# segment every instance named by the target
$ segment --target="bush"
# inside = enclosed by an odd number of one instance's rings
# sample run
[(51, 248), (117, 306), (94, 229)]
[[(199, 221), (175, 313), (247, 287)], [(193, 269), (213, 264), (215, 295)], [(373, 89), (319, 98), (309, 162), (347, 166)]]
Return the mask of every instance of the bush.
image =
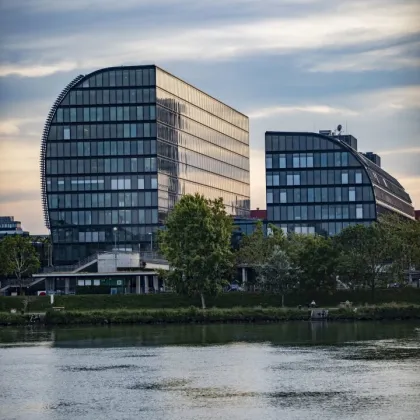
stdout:
[[(173, 293), (163, 293), (165, 294), (121, 295), (115, 295), (103, 294), (56, 296), (54, 306), (63, 306), (67, 310), (87, 311), (102, 310), (114, 310), (165, 309), (201, 307), (200, 299), (177, 295)], [(367, 304), (372, 304), (371, 293), (367, 290), (359, 291), (337, 291), (332, 294), (316, 292), (310, 294), (294, 293), (286, 296), (285, 302), (287, 307), (294, 307), (307, 304), (314, 299), (318, 306), (325, 307), (335, 307), (348, 300), (358, 307)], [(262, 293), (232, 292), (222, 294), (216, 297), (206, 297), (207, 307), (228, 308), (272, 308), (281, 307), (281, 295)], [(408, 288), (400, 289), (380, 289), (376, 291), (375, 304), (394, 304), (401, 305), (401, 303), (420, 304), (420, 289)], [(0, 297), (0, 311), (9, 312), (13, 308), (19, 310), (23, 308), (22, 300), (26, 297)], [(44, 312), (51, 307), (49, 297), (35, 297), (34, 301), (29, 302), (27, 312)]]

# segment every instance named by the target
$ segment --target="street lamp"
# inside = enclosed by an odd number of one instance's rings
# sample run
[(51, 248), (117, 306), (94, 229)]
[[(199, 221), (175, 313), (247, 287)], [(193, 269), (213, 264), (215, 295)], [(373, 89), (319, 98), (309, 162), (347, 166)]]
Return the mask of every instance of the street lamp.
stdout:
[(114, 249), (115, 255), (114, 253), (115, 267), (115, 271), (119, 271), (117, 269), (117, 233), (118, 229), (117, 227), (113, 227), (114, 241)]
[(117, 227), (113, 227), (114, 243), (114, 249), (115, 251), (117, 247), (116, 242), (117, 244), (117, 233), (118, 229)]
[(153, 232), (149, 232), (148, 235), (150, 235), (150, 243), (151, 253), (153, 256)]

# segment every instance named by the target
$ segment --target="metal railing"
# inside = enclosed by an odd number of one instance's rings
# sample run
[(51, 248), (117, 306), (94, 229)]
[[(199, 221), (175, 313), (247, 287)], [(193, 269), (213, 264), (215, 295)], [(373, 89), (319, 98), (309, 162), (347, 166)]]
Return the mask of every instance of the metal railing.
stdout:
[(75, 264), (71, 265), (66, 265), (49, 267), (45, 267), (42, 271), (43, 273), (66, 272), (76, 272), (83, 266), (97, 260), (100, 254), (112, 254), (110, 255), (119, 254), (123, 254), (140, 255), (140, 261), (148, 263), (162, 264), (167, 265), (168, 261), (160, 254), (156, 252), (143, 252), (116, 250), (118, 251), (105, 251), (96, 253), (91, 255), (87, 257)]
[(94, 261), (98, 258), (98, 253), (95, 253), (81, 260), (77, 263), (72, 265), (64, 265), (60, 266), (46, 267), (43, 269), (43, 273), (60, 272), (75, 272), (81, 267)]

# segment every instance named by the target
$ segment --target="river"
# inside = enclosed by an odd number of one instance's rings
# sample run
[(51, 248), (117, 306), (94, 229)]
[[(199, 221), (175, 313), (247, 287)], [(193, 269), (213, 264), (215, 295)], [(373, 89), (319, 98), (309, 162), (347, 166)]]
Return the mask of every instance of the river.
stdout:
[(9, 327), (0, 329), (0, 419), (5, 420), (74, 420), (143, 419), (164, 420), (235, 419), (358, 420), (407, 420), (420, 418), (420, 322), (400, 322), (389, 323), (326, 323), (294, 322), (265, 325), (199, 325), (87, 327), (47, 329)]

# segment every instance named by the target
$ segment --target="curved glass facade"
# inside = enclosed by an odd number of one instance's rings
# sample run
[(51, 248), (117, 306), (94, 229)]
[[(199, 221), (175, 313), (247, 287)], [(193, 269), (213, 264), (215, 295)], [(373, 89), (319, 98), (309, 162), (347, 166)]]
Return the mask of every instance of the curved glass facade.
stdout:
[(150, 250), (159, 225), (163, 223), (167, 214), (181, 194), (200, 192), (210, 198), (223, 197), (230, 214), (247, 216), (249, 212), (249, 179), (248, 118), (222, 103), (154, 66), (140, 66), (102, 69), (86, 76), (79, 76), (65, 89), (55, 103), (46, 122), (41, 153), (41, 176), (43, 184), (45, 220), (51, 230), (54, 247), (54, 264), (67, 264), (76, 262), (100, 250), (110, 250), (115, 247), (127, 250)]
[(313, 133), (266, 132), (266, 185), (267, 219), (285, 230), (300, 233), (316, 233), (326, 235), (335, 235), (347, 226), (363, 223), (368, 224), (377, 219), (378, 214), (386, 209), (400, 213), (407, 217), (412, 217), (414, 213), (410, 198), (399, 183), (382, 169), (343, 142), (336, 138)]

